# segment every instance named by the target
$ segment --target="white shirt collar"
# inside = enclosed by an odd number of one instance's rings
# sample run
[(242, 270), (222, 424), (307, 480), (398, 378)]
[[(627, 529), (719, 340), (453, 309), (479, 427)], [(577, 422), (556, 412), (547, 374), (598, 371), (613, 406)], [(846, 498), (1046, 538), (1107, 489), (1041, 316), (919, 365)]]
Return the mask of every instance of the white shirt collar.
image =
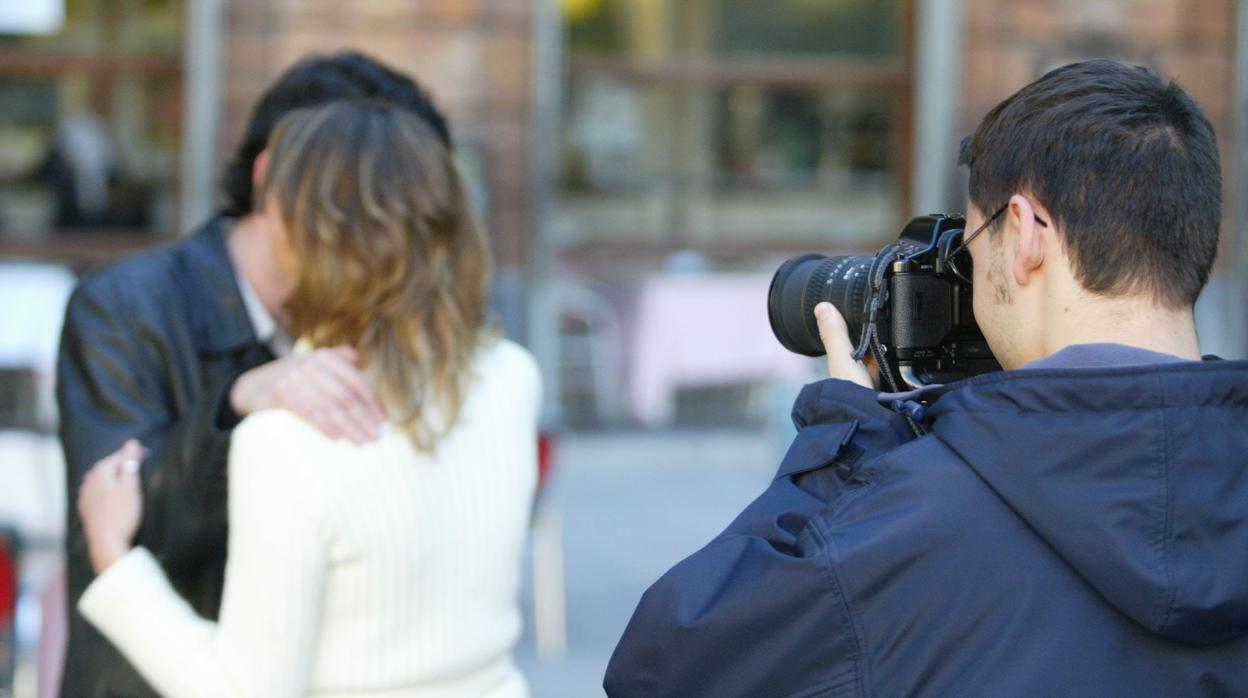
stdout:
[(270, 348), (275, 356), (279, 358), (290, 355), (293, 345), (292, 340), (277, 324), (271, 313), (266, 308), (243, 274), (235, 270), (235, 274), (244, 305), (257, 340)]

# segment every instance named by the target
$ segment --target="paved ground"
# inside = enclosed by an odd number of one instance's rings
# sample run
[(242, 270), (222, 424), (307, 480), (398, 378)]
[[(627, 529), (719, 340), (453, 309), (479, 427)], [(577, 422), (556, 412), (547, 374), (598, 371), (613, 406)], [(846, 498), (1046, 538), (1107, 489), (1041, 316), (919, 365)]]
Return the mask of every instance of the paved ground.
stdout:
[(526, 592), (527, 631), (516, 654), (529, 679), (535, 697), (572, 698), (603, 695), (600, 681), (610, 655), (644, 589), (674, 563), (705, 544), (763, 489), (774, 471), (779, 443), (758, 431), (735, 432), (680, 432), (566, 436), (559, 444), (556, 478), (546, 502), (562, 515), (566, 577), (568, 649), (563, 659), (539, 659), (532, 634), (531, 596)]

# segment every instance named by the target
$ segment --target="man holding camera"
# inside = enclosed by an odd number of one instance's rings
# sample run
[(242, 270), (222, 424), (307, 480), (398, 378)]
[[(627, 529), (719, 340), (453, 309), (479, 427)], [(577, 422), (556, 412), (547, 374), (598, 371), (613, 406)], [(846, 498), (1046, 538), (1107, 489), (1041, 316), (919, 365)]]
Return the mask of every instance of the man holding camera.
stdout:
[(1221, 207), (1219, 164), (1213, 128), (1185, 92), (1149, 70), (1098, 59), (1053, 70), (992, 109), (962, 149), (970, 174), (966, 245), (975, 317), (997, 361), (1005, 370), (906, 395), (878, 395), (855, 353), (841, 314), (827, 302), (814, 308), (832, 379), (805, 387), (792, 412), (799, 433), (769, 488), (711, 543), (673, 568), (646, 592), (611, 661), (604, 685), (611, 696), (1112, 695), (1226, 695), (1243, 693), (1248, 680), (1248, 363), (1200, 359), (1192, 311), (1216, 255)]

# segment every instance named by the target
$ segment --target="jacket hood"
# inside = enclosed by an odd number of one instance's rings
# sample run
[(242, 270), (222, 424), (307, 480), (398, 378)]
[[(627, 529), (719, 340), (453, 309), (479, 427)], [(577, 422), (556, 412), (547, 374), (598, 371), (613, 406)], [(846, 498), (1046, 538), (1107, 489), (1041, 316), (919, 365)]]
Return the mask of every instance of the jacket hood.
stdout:
[(1248, 362), (1210, 361), (1102, 369), (1027, 369), (982, 376), (954, 385), (932, 405), (933, 434), (955, 452), (1092, 587), (1117, 609), (1157, 635), (1182, 643), (1216, 645), (1248, 635)]

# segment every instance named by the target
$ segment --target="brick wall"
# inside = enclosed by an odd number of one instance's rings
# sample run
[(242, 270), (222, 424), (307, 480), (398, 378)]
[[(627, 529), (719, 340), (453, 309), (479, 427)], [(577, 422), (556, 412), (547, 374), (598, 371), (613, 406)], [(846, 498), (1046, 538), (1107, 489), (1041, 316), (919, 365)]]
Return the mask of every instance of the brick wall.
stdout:
[(1233, 86), (1235, 6), (1232, 0), (1010, 0), (964, 0), (967, 20), (963, 90), (965, 128), (969, 131), (991, 107), (1050, 68), (1072, 61), (1093, 57), (1111, 57), (1152, 66), (1178, 81), (1207, 113), (1225, 144), (1229, 144), (1231, 96)]
[(493, 239), (497, 261), (502, 267), (514, 269), (524, 266), (528, 252), (528, 182), (530, 122), (530, 3), (525, 0), (230, 0), (225, 35), (225, 109), (221, 141), (224, 151), (233, 150), (259, 93), (287, 67), (308, 54), (355, 48), (417, 78), (430, 92), (451, 121), (459, 155), (469, 177), (482, 187), (488, 209), (483, 216)]
[(968, 134), (991, 107), (1051, 68), (1090, 57), (1106, 57), (1153, 66), (1179, 83), (1203, 109), (1217, 131), (1225, 175), (1229, 172), (1232, 121), (1236, 11), (1234, 0), (992, 0), (965, 0), (966, 24), (961, 132)]

